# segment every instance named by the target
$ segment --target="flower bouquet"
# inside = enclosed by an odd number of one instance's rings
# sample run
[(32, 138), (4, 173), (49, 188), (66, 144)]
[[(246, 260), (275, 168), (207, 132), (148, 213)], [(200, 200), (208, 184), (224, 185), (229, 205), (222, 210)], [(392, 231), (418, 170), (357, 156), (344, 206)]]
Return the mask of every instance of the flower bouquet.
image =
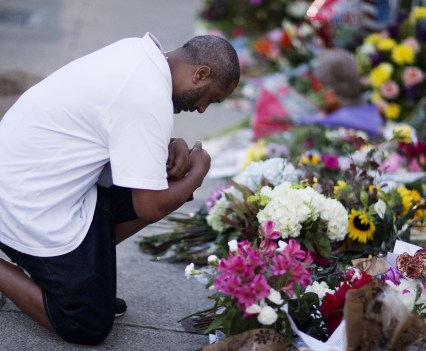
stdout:
[(229, 38), (241, 35), (254, 35), (263, 34), (273, 29), (281, 27), (281, 24), (284, 19), (302, 19), (309, 5), (309, 1), (298, 1), (297, 3), (287, 0), (273, 1), (275, 0), (239, 0), (235, 1), (223, 0), (204, 0), (203, 6), (199, 14), (200, 19), (206, 22), (210, 26), (218, 29), (224, 33)]
[[(426, 345), (426, 284), (424, 278), (426, 274), (426, 250), (416, 247), (412, 255), (405, 251), (406, 243), (397, 243), (399, 253), (387, 258), (371, 258), (365, 261), (363, 269), (336, 264), (332, 268), (324, 270), (313, 265), (311, 256), (302, 249), (292, 238), (287, 245), (281, 245), (273, 251), (264, 251), (248, 242), (229, 242), (229, 251), (224, 258), (210, 257), (208, 269), (195, 270), (192, 264), (188, 266), (185, 273), (188, 278), (202, 275), (210, 277), (207, 286), (215, 291), (211, 297), (215, 303), (213, 308), (185, 317), (192, 319), (195, 328), (206, 333), (214, 332), (226, 338), (215, 346), (206, 347), (205, 350), (226, 350), (228, 337), (239, 334), (242, 343), (248, 330), (263, 328), (274, 330), (299, 346), (307, 346), (315, 350), (349, 350), (403, 349), (411, 344)], [(370, 338), (374, 333), (379, 334), (381, 338)], [(414, 246), (407, 246), (410, 253)], [(301, 339), (294, 339), (296, 335)]]
[(366, 87), (371, 91), (370, 98), (371, 102), (377, 106), (386, 120), (401, 121), (410, 117), (426, 88), (425, 74), (426, 70), (426, 7), (414, 7), (410, 15), (401, 22), (399, 26), (380, 33), (374, 33), (365, 38), (364, 42), (357, 50), (356, 56), (358, 65)]
[(268, 71), (276, 72), (290, 69), (300, 65), (309, 63), (313, 58), (313, 42), (314, 34), (310, 25), (306, 22), (294, 23), (287, 21), (283, 21), (282, 25), (263, 35), (258, 36), (249, 41), (249, 46), (254, 57), (259, 63), (269, 67)]

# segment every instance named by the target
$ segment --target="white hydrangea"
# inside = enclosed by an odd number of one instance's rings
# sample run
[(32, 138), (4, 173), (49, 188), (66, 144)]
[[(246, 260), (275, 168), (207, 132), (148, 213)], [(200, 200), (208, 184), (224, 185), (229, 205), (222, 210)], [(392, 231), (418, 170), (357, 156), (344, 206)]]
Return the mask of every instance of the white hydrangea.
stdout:
[(297, 183), (301, 175), (300, 171), (297, 171), (292, 164), (285, 159), (281, 158), (271, 158), (264, 161), (252, 162), (246, 169), (246, 170), (235, 176), (233, 179), (236, 183), (243, 185), (247, 187), (254, 192), (257, 190), (263, 180), (267, 180), (271, 185), (275, 186), (285, 181)]
[(275, 229), (281, 232), (283, 238), (299, 236), (302, 228), (302, 224), (311, 219), (314, 220), (318, 217), (318, 213), (310, 201), (308, 194), (309, 190), (303, 189), (293, 189), (290, 183), (284, 182), (273, 189), (270, 194), (271, 199), (264, 209), (259, 211), (257, 217), (260, 223), (262, 224), (269, 220), (273, 220), (276, 226)]
[(303, 224), (316, 221), (318, 218), (324, 222), (327, 227), (327, 236), (332, 240), (342, 240), (345, 236), (347, 232), (348, 222), (347, 218), (348, 216), (347, 212), (341, 203), (336, 200), (327, 198), (310, 187), (299, 189), (292, 188), (291, 183), (285, 182), (271, 190), (267, 190), (261, 189), (261, 194), (267, 194), (270, 200), (263, 210), (260, 210), (257, 216), (258, 220), (262, 224), (269, 220), (274, 220), (276, 227), (274, 228), (282, 233), (282, 238), (293, 237), (299, 237)]
[(327, 235), (330, 239), (334, 241), (338, 241), (343, 240), (347, 233), (348, 229), (348, 212), (344, 207), (338, 200), (327, 198), (321, 195), (324, 199), (322, 205), (319, 209), (320, 213), (320, 218), (327, 223)]
[(227, 223), (223, 222), (222, 217), (227, 216), (232, 219), (236, 217), (233, 213), (229, 213), (231, 206), (230, 202), (226, 198), (225, 194), (230, 194), (243, 202), (243, 196), (240, 191), (238, 191), (235, 187), (231, 186), (224, 190), (224, 195), (220, 199), (216, 201), (215, 205), (210, 209), (208, 214), (206, 218), (207, 223), (215, 230), (219, 232), (222, 232), (230, 227)]
[(210, 210), (206, 218), (206, 220), (210, 227), (216, 231), (221, 232), (228, 228), (229, 228), (229, 224), (223, 222), (222, 217), (226, 215), (229, 208), (229, 204), (228, 200), (224, 197), (221, 197)]

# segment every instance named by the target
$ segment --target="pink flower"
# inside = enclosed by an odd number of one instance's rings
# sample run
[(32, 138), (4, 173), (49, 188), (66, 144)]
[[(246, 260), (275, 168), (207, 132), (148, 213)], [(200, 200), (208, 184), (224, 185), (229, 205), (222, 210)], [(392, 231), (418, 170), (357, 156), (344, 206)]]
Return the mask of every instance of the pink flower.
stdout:
[(384, 172), (390, 173), (394, 173), (400, 169), (403, 165), (404, 161), (404, 158), (397, 153), (392, 153), (382, 164), (379, 169)]
[(321, 158), (324, 163), (325, 168), (334, 170), (339, 168), (339, 161), (337, 156), (335, 155), (329, 155), (325, 154), (321, 156)]
[(259, 250), (263, 253), (269, 256), (273, 256), (273, 255), (275, 251), (278, 247), (278, 243), (275, 241), (266, 239), (266, 240), (261, 241), (261, 242), (259, 246)]
[(278, 231), (274, 230), (275, 226), (275, 222), (271, 220), (267, 220), (264, 224), (263, 229), (260, 225), (259, 229), (259, 233), (262, 237), (263, 235), (265, 239), (274, 240), (276, 240), (280, 238), (281, 237), (281, 233)]
[(250, 286), (245, 284), (241, 286), (235, 294), (235, 297), (239, 306), (241, 310), (245, 310), (248, 307), (252, 305), (256, 301), (254, 293)]
[(247, 240), (243, 240), (245, 241), (238, 242), (238, 252), (243, 255), (247, 255), (248, 249), (249, 251), (252, 247), (252, 243)]
[(397, 97), (399, 95), (400, 91), (398, 84), (394, 81), (393, 80), (389, 80), (380, 87), (380, 91), (383, 97), (384, 97), (387, 99), (393, 99)]
[(418, 84), (423, 81), (424, 77), (424, 74), (419, 68), (415, 67), (408, 67), (406, 68), (405, 68), (402, 74), (402, 78), (403, 82), (406, 87), (412, 87)]
[(252, 290), (255, 295), (255, 300), (259, 300), (268, 296), (269, 296), (271, 288), (268, 284), (268, 283), (264, 275), (258, 274), (253, 278), (253, 279), (249, 285), (251, 290)]
[(407, 168), (409, 172), (422, 172), (423, 170), (416, 159), (413, 158), (409, 163)]
[(420, 50), (420, 46), (417, 40), (413, 37), (408, 37), (401, 43), (408, 46), (414, 50), (414, 52), (418, 53)]
[(279, 231), (274, 230), (275, 226), (275, 222), (271, 220), (267, 220), (263, 226), (259, 226), (258, 231), (261, 238), (265, 238), (261, 242), (259, 246), (260, 251), (268, 255), (269, 256), (273, 256), (274, 252), (278, 247), (278, 243), (275, 241), (282, 237)]

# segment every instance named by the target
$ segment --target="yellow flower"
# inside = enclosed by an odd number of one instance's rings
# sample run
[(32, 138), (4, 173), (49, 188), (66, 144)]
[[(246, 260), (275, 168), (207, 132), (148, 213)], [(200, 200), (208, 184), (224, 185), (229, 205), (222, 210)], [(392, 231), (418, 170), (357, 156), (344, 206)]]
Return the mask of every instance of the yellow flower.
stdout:
[(373, 234), (375, 231), (375, 225), (372, 219), (365, 212), (352, 209), (348, 217), (348, 232), (349, 236), (352, 240), (356, 240), (361, 243), (366, 243), (373, 238)]
[(371, 34), (365, 38), (364, 42), (367, 43), (374, 45), (375, 45), (382, 40), (383, 40), (383, 36), (378, 33), (373, 33)]
[(413, 143), (413, 130), (411, 126), (404, 124), (406, 125), (401, 125), (394, 127), (393, 132), (393, 137), (398, 141), (402, 143), (409, 144)]
[(412, 64), (414, 62), (415, 56), (415, 52), (413, 48), (407, 45), (403, 44), (394, 47), (392, 51), (392, 57), (393, 61), (400, 65), (408, 64)]
[(306, 153), (303, 155), (302, 156), (300, 162), (305, 165), (318, 165), (321, 159), (319, 155), (318, 154)]
[(371, 94), (370, 99), (373, 104), (379, 104), (379, 103), (383, 102), (383, 100), (379, 91), (379, 90), (374, 89), (372, 93)]
[(400, 115), (401, 110), (401, 106), (399, 104), (393, 103), (389, 103), (391, 104), (388, 104), (384, 111), (385, 117), (388, 119), (393, 120), (397, 119)]
[(243, 169), (244, 169), (253, 162), (263, 160), (266, 156), (267, 154), (266, 141), (262, 139), (259, 139), (259, 140), (256, 144), (249, 147), (247, 151), (246, 158), (246, 159), (243, 165)]
[[(412, 203), (416, 206), (424, 204), (425, 200), (422, 198), (420, 193), (415, 189), (413, 189), (414, 190), (411, 190)], [(423, 218), (425, 212), (424, 209), (420, 209), (416, 211), (414, 216), (413, 219), (414, 220)]]
[(380, 184), (376, 184), (378, 185), (369, 185), (369, 187), (368, 191), (371, 193), (373, 193), (375, 190), (380, 191), (381, 189)]
[(426, 19), (426, 7), (422, 7), (418, 6), (420, 7), (416, 7), (413, 9), (412, 16), (415, 18), (413, 19), (419, 20)]
[(397, 45), (395, 40), (394, 40), (390, 38), (381, 38), (376, 44), (376, 46), (379, 50), (384, 51), (390, 51)]
[(410, 209), (412, 206), (412, 196), (411, 191), (407, 189), (408, 188), (401, 186), (403, 187), (398, 187), (397, 190), (398, 194), (400, 195), (402, 208), (401, 215), (403, 215), (407, 213)]
[(369, 76), (371, 83), (374, 88), (379, 88), (386, 82), (391, 78), (393, 71), (393, 67), (391, 64), (387, 63), (381, 63), (371, 71)]
[(341, 197), (347, 186), (347, 184), (346, 182), (342, 180), (338, 180), (337, 183), (338, 184), (334, 186), (334, 194), (337, 199), (339, 199)]

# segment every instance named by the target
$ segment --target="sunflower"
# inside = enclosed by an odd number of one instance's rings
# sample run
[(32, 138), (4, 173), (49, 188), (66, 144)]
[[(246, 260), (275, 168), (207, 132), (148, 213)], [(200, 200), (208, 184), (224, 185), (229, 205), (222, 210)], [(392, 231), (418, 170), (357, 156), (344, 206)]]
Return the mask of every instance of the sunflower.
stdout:
[(371, 240), (375, 231), (375, 226), (373, 221), (365, 212), (352, 209), (348, 217), (349, 224), (348, 225), (348, 230), (349, 238), (359, 241), (361, 243), (367, 243), (367, 241)]
[[(425, 204), (424, 203), (424, 200), (421, 195), (420, 192), (415, 189), (414, 188), (411, 192), (412, 199), (413, 205), (417, 205), (416, 206)], [(413, 220), (419, 219), (423, 218), (425, 211), (422, 209), (420, 209), (415, 212), (415, 214)]]
[(405, 215), (411, 208), (413, 204), (412, 195), (411, 191), (405, 187), (401, 186), (403, 187), (398, 187), (397, 190), (398, 194), (400, 195), (402, 208), (401, 215)]

